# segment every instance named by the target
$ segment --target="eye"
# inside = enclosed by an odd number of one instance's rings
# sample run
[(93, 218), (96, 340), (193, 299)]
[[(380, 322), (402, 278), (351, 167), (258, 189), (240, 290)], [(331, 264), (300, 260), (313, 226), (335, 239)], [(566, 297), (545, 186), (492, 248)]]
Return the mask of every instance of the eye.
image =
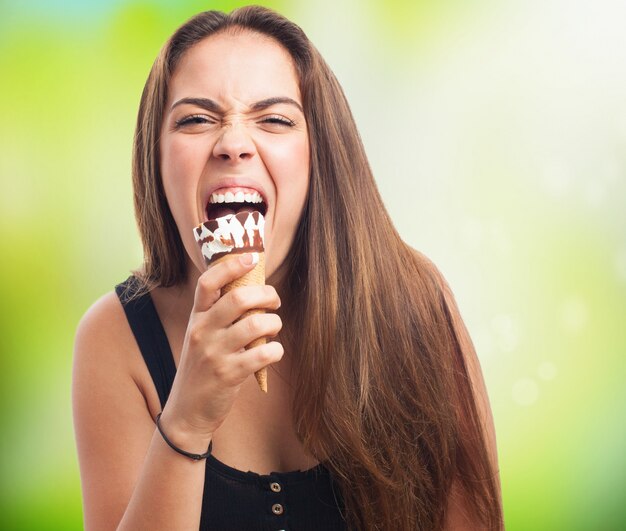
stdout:
[(264, 117), (260, 120), (260, 123), (264, 124), (281, 126), (292, 127), (296, 125), (292, 120), (281, 115), (272, 115)]
[(198, 126), (212, 124), (217, 123), (214, 119), (207, 115), (197, 114), (189, 115), (175, 121), (176, 128), (179, 129), (180, 128)]

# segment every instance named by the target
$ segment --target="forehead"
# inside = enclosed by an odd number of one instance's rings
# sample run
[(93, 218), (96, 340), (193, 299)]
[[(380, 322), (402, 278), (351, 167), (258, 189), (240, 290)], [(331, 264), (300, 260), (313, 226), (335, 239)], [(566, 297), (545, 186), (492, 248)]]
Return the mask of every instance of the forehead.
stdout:
[(287, 96), (299, 101), (301, 100), (298, 80), (293, 60), (285, 48), (273, 39), (258, 33), (244, 30), (236, 33), (223, 32), (204, 39), (185, 52), (175, 70), (170, 83), (169, 101), (188, 96), (204, 96), (222, 100), (233, 98), (240, 99), (249, 103), (272, 96)]

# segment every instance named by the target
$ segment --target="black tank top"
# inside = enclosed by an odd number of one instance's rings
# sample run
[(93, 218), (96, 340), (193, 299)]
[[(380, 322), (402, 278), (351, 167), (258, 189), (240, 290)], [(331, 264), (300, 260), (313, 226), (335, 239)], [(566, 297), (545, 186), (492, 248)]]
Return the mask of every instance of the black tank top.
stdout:
[[(278, 472), (262, 475), (250, 471), (245, 472), (232, 468), (210, 456), (206, 461), (206, 468), (201, 517), (200, 530), (213, 531), (270, 531), (287, 530), (300, 531), (347, 530), (341, 514), (341, 499), (339, 489), (323, 464), (305, 471)], [(163, 409), (169, 395), (176, 371), (173, 355), (165, 332), (149, 292), (133, 298), (137, 288), (136, 278), (132, 277), (116, 287), (116, 292), (123, 306), (130, 326), (154, 383)]]

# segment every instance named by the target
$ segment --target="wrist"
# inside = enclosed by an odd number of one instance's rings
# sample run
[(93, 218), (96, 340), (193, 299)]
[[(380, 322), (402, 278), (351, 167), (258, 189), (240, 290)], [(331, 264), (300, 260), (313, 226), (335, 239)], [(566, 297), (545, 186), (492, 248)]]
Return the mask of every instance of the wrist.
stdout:
[(165, 410), (154, 419), (161, 437), (172, 449), (181, 454), (196, 460), (207, 458), (210, 453), (212, 442), (212, 433), (197, 428), (180, 418), (170, 414)]

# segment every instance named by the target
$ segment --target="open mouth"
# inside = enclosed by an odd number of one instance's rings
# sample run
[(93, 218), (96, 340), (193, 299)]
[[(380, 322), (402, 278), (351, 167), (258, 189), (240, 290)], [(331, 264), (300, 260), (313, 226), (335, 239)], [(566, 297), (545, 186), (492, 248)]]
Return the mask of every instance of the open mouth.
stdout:
[(266, 214), (267, 206), (263, 198), (259, 192), (255, 190), (246, 188), (229, 188), (217, 190), (212, 193), (206, 206), (206, 213), (209, 220), (219, 218), (228, 215), (243, 212), (250, 212), (257, 211), (264, 215)]

